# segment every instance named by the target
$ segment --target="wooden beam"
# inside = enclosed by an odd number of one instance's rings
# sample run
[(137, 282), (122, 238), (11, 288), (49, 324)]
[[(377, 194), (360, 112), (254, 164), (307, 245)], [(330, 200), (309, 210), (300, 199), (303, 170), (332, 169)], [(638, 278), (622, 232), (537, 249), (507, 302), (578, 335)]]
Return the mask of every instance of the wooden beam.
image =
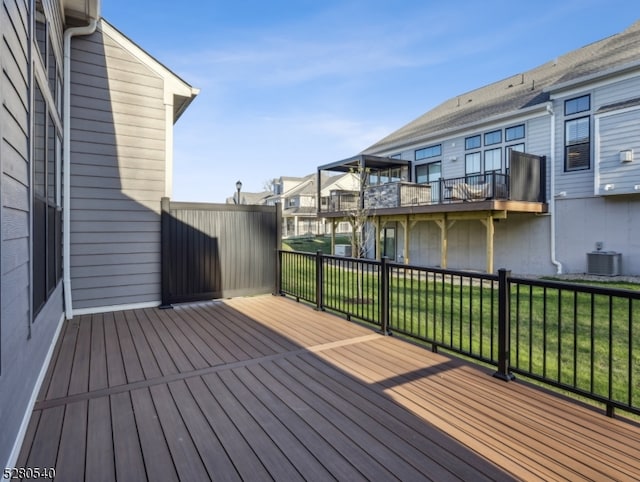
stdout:
[(381, 236), (381, 218), (376, 216), (374, 219), (376, 232), (375, 233), (375, 246), (376, 260), (380, 261), (382, 257), (381, 254), (380, 238)]
[(440, 229), (441, 253), (441, 262), (440, 264), (441, 268), (446, 269), (448, 261), (448, 222), (445, 215), (445, 219), (434, 219), (433, 221), (437, 224)]
[(404, 265), (408, 265), (410, 260), (409, 251), (409, 241), (410, 225), (409, 216), (407, 215), (404, 221), (400, 221), (400, 223), (403, 227), (404, 231), (404, 248), (403, 246), (404, 254)]
[(486, 270), (488, 274), (492, 274), (494, 270), (494, 225), (493, 220), (495, 219), (491, 216), (487, 216), (487, 218), (480, 221), (485, 225), (486, 229)]
[(331, 223), (331, 254), (335, 256), (336, 235), (336, 230), (339, 223), (339, 221), (337, 220), (332, 220)]

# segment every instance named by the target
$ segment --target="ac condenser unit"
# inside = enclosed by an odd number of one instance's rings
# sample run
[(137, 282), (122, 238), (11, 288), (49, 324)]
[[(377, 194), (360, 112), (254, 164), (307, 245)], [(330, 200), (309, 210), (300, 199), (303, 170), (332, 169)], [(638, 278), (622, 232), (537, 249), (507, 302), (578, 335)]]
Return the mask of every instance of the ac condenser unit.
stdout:
[(352, 255), (352, 247), (351, 245), (343, 244), (338, 244), (336, 245), (335, 246), (335, 255), (338, 256), (351, 257)]
[(616, 276), (620, 275), (621, 267), (621, 253), (598, 251), (587, 253), (587, 273), (589, 274), (607, 276)]

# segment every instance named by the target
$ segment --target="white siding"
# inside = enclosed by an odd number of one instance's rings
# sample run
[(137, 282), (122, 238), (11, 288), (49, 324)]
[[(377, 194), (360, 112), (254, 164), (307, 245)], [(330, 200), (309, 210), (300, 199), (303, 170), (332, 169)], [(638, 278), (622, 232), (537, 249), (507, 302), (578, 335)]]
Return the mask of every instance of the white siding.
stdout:
[(74, 39), (72, 53), (72, 150), (71, 275), (74, 309), (86, 309), (125, 304), (160, 301), (160, 202), (165, 186), (165, 126), (164, 81), (113, 39), (99, 30), (93, 36)]

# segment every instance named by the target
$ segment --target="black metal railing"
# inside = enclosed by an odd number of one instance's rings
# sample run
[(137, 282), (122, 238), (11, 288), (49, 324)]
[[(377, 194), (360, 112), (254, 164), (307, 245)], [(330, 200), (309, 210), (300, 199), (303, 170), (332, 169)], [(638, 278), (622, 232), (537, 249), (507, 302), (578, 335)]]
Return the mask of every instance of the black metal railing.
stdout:
[(445, 203), (459, 201), (474, 201), (490, 199), (509, 199), (509, 175), (493, 172), (492, 173), (476, 174), (455, 178), (440, 179), (440, 202)]
[(295, 252), (281, 252), (280, 293), (310, 302), (320, 310), (329, 310), (375, 324), (383, 333), (394, 332), (428, 343), (435, 352), (441, 348), (496, 366), (495, 376), (505, 380), (513, 379), (515, 373), (605, 404), (607, 415), (612, 416), (616, 408), (640, 415), (640, 325), (640, 291), (613, 289), (553, 281), (512, 277), (509, 271), (499, 270), (498, 275), (402, 265), (387, 260), (377, 261)]

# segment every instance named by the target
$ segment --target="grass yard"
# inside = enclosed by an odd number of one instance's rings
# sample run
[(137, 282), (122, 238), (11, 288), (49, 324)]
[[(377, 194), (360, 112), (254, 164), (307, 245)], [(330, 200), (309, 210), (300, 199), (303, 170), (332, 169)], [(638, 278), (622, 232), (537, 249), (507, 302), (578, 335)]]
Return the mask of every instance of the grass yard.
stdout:
[[(331, 254), (331, 236), (320, 236), (310, 237), (289, 238), (282, 240), (283, 250), (290, 251), (295, 251), (315, 253), (319, 250), (324, 254)], [(352, 240), (347, 236), (336, 236), (336, 244), (350, 244)]]
[[(579, 292), (572, 290), (513, 283), (510, 296), (511, 340), (511, 364), (512, 368), (559, 384), (635, 406), (640, 406), (640, 300)], [(488, 362), (497, 361), (498, 325), (498, 287), (496, 281), (440, 274), (414, 269), (394, 268), (390, 281), (389, 294), (390, 329)], [(358, 264), (341, 261), (339, 266), (325, 259), (324, 274), (324, 306), (329, 309), (379, 324), (379, 278), (376, 264), (357, 269)], [(285, 262), (283, 280), (296, 280), (289, 286), (283, 285), (284, 291), (305, 289), (311, 298), (315, 297), (315, 258), (308, 264), (289, 267)], [(616, 287), (637, 290), (640, 286), (628, 283), (616, 283)], [(287, 269), (296, 269), (295, 275)]]

